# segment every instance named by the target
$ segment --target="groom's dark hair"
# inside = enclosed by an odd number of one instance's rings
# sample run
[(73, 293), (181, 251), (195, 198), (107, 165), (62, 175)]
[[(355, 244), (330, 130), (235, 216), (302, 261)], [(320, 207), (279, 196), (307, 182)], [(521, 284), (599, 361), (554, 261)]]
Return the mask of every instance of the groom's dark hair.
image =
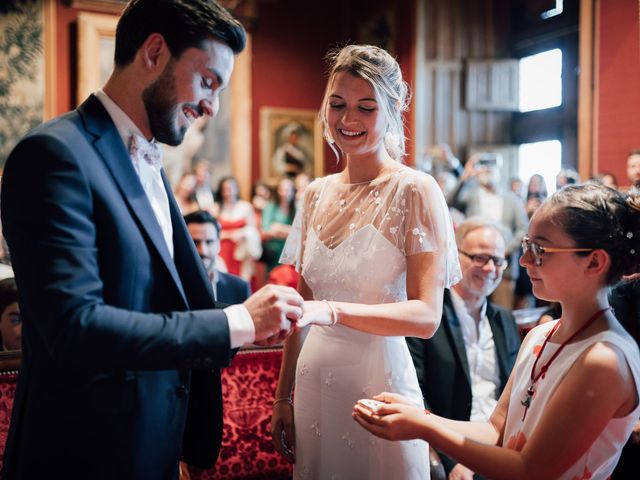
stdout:
[(218, 40), (230, 47), (235, 54), (241, 53), (246, 44), (246, 33), (241, 24), (226, 10), (213, 0), (131, 0), (125, 8), (117, 24), (114, 61), (116, 66), (123, 67), (132, 62), (139, 48), (152, 33), (158, 33), (163, 36), (173, 57), (178, 58), (187, 49), (192, 47), (200, 48), (203, 41), (210, 39)]

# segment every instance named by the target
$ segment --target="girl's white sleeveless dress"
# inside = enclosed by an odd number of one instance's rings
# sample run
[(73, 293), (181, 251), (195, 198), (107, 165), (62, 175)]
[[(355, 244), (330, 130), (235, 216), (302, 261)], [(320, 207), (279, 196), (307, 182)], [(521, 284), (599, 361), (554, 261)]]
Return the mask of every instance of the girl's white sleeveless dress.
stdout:
[[(621, 335), (611, 331), (603, 332), (578, 342), (568, 344), (553, 362), (544, 376), (536, 382), (534, 397), (523, 421), (524, 408), (521, 403), (526, 396), (526, 392), (529, 386), (531, 369), (543, 342), (557, 321), (553, 321), (540, 325), (531, 331), (522, 347), (513, 372), (514, 378), (505, 428), (504, 439), (504, 446), (517, 450), (522, 449), (542, 416), (550, 398), (576, 360), (590, 347), (596, 343), (603, 342), (616, 346), (624, 355), (632, 373), (636, 388), (640, 391), (640, 355), (636, 342), (630, 337)], [(601, 480), (608, 479), (619, 459), (621, 451), (630, 435), (634, 425), (640, 417), (640, 403), (634, 410), (624, 417), (611, 419), (601, 434), (586, 452), (566, 471), (557, 479), (561, 480)], [(537, 368), (548, 360), (560, 346), (549, 342), (545, 348)]]

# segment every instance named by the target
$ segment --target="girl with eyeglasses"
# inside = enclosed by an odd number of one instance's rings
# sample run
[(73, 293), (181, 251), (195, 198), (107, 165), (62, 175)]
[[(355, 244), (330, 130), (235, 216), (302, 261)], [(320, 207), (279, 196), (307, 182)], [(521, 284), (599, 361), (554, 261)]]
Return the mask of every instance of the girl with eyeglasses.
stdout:
[(524, 254), (521, 260), (532, 280), (534, 294), (543, 299), (560, 302), (562, 309), (562, 318), (534, 328), (523, 341), (512, 375), (489, 421), (485, 423), (455, 421), (437, 416), (410, 405), (399, 395), (383, 393), (373, 397), (380, 402), (374, 409), (354, 406), (354, 419), (363, 427), (379, 437), (392, 440), (423, 439), (483, 476), (495, 479), (605, 479), (610, 476), (620, 456), (620, 452), (639, 417), (640, 355), (637, 344), (619, 323), (609, 305), (607, 297), (609, 287), (640, 270), (640, 195), (633, 193), (624, 194), (600, 185), (567, 186), (544, 203), (531, 219), (528, 235), (522, 243)]

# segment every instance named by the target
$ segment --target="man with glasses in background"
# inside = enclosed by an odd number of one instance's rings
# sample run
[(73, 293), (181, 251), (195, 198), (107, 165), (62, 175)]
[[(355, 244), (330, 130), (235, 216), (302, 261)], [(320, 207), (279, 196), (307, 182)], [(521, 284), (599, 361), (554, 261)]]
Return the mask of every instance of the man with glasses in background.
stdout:
[[(506, 236), (505, 229), (492, 221), (477, 217), (466, 220), (457, 227), (456, 239), (463, 279), (449, 290), (445, 290), (441, 326), (431, 339), (406, 338), (415, 365), (426, 408), (438, 415), (458, 420), (486, 421), (493, 411), (499, 397), (505, 386), (516, 359), (521, 340), (511, 312), (491, 303), (488, 298), (498, 285), (508, 264), (505, 255)], [(441, 454), (441, 460), (450, 479), (474, 479), (474, 473), (464, 466)]]

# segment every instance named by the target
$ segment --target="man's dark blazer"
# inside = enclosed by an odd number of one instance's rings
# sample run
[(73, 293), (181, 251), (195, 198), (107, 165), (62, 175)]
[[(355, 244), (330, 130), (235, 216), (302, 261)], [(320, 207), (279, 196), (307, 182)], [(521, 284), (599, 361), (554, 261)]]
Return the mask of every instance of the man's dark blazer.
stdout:
[[(472, 396), (469, 368), (464, 341), (459, 321), (453, 306), (449, 290), (445, 290), (443, 305), (443, 314), (440, 326), (431, 339), (406, 338), (413, 359), (426, 407), (438, 415), (457, 420), (470, 420)], [(513, 315), (509, 311), (488, 302), (486, 312), (493, 334), (499, 368), (499, 377), (500, 383), (497, 395), (501, 393), (505, 386), (516, 359), (520, 344), (520, 339)], [(456, 463), (441, 455), (447, 474)]]
[(34, 130), (20, 142), (8, 159), (2, 181), (2, 224), (12, 257), (19, 293), (23, 326), (23, 363), (19, 375), (11, 423), (4, 458), (4, 478), (26, 478), (157, 479), (177, 479), (178, 458), (203, 467), (214, 464), (221, 440), (222, 419), (219, 368), (228, 364), (231, 357), (229, 330), (224, 312), (215, 309), (211, 286), (165, 178), (173, 228), (174, 259), (170, 255), (160, 228), (118, 131), (100, 101), (92, 96), (77, 109)]
[(220, 302), (231, 305), (240, 304), (244, 302), (251, 294), (251, 288), (249, 283), (240, 277), (232, 274), (218, 271), (218, 281), (216, 286), (217, 300)]

